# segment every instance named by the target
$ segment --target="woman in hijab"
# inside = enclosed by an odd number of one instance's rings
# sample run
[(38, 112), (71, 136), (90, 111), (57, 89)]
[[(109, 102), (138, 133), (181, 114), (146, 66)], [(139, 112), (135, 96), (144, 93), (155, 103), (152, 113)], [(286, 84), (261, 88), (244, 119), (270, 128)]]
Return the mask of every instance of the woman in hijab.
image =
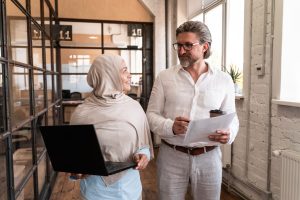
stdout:
[(115, 55), (99, 55), (93, 62), (87, 76), (87, 82), (93, 89), (89, 97), (85, 99), (84, 103), (77, 107), (71, 117), (71, 124), (94, 124), (99, 142), (106, 161), (125, 162), (133, 159), (137, 164), (136, 168), (120, 172), (116, 174), (107, 176), (83, 175), (76, 175), (82, 178), (80, 184), (81, 194), (84, 199), (91, 200), (105, 199), (132, 200), (141, 199), (142, 189), (139, 172), (146, 167), (150, 159), (153, 158), (153, 151), (149, 129), (145, 114), (139, 103), (126, 95), (124, 94), (130, 90), (130, 74), (123, 59), (119, 56)]

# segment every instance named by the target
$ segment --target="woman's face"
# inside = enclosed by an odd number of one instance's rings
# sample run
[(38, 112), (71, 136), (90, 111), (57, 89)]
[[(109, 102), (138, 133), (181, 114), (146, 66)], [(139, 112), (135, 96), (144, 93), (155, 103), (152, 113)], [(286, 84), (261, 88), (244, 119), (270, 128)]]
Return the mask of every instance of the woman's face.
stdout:
[(123, 92), (129, 92), (131, 88), (130, 84), (131, 80), (131, 76), (127, 69), (125, 62), (123, 61), (122, 63), (121, 70), (120, 74), (122, 83)]

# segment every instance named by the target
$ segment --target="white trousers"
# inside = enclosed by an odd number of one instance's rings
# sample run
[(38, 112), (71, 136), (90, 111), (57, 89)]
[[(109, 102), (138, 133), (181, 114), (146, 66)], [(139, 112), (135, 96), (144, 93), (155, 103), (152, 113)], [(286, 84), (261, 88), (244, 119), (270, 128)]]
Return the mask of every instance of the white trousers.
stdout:
[(191, 183), (191, 187), (192, 195), (194, 200), (219, 200), (220, 198), (222, 177), (222, 165), (220, 148), (218, 147), (211, 151), (197, 156), (192, 156), (182, 152), (175, 150), (168, 146), (162, 143), (159, 150), (157, 161), (157, 176), (159, 196), (160, 200), (184, 200), (187, 190), (189, 182)]

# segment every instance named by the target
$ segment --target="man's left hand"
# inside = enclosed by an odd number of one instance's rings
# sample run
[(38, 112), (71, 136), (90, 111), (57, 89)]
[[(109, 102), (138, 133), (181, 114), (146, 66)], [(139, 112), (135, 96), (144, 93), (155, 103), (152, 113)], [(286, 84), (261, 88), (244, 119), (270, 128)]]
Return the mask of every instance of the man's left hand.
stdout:
[(230, 136), (230, 131), (228, 130), (217, 130), (215, 134), (212, 134), (208, 136), (209, 140), (222, 143), (223, 144), (224, 144), (228, 143)]
[(133, 160), (137, 163), (137, 167), (134, 169), (140, 170), (145, 169), (148, 164), (149, 161), (146, 155), (144, 154), (135, 154), (133, 158), (135, 159)]

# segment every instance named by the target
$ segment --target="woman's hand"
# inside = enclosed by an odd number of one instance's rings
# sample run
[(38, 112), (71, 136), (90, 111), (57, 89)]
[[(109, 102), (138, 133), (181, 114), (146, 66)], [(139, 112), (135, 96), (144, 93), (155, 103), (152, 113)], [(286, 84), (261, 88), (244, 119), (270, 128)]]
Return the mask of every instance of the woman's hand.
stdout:
[(144, 154), (135, 154), (133, 157), (134, 163), (135, 161), (137, 163), (137, 167), (134, 169), (141, 170), (145, 169), (148, 164), (149, 161), (146, 155)]
[(81, 174), (71, 173), (69, 177), (70, 180), (74, 180), (87, 178), (89, 175), (85, 174)]

